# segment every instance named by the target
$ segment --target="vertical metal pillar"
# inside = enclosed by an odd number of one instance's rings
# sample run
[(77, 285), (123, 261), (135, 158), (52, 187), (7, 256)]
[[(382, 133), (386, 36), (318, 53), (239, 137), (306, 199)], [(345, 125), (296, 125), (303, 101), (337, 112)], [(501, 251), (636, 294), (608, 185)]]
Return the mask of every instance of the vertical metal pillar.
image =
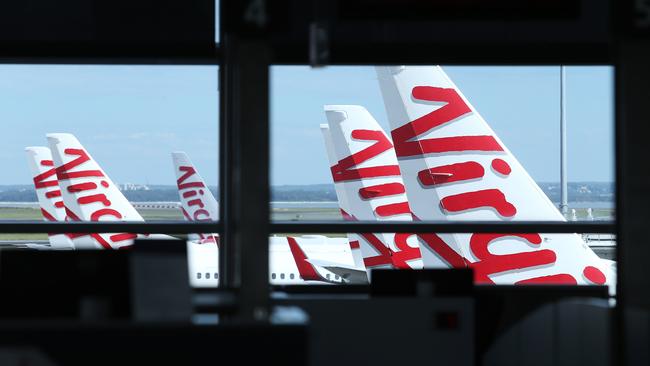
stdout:
[(566, 120), (566, 83), (565, 66), (560, 66), (560, 148), (561, 170), (560, 175), (561, 185), (560, 183), (561, 195), (560, 210), (564, 217), (566, 218), (568, 214), (568, 194), (567, 171), (567, 143)]
[(269, 291), (268, 273), (269, 201), (269, 80), (270, 48), (264, 41), (241, 39), (222, 34), (223, 60), (221, 74), (221, 146), (220, 189), (223, 233), (221, 262), (224, 266), (223, 284), (227, 288), (234, 289), (238, 295), (236, 319), (243, 321), (266, 321), (268, 317)]
[[(229, 77), (232, 74), (227, 71), (232, 67), (227, 62), (225, 54), (221, 60), (219, 70), (219, 179), (219, 218), (221, 226), (219, 254), (219, 273), (220, 277), (219, 284), (220, 288), (226, 289), (230, 289), (234, 287), (231, 273), (232, 269), (230, 265), (231, 246), (224, 244), (231, 242), (230, 238), (233, 227), (230, 214), (231, 209), (230, 202), (231, 178), (230, 173), (232, 164), (230, 151), (232, 148), (230, 145), (230, 111), (230, 103), (231, 93), (228, 92), (232, 83)], [(221, 44), (222, 49), (225, 48), (223, 40)]]
[(650, 135), (650, 109), (648, 105), (650, 94), (648, 87), (650, 80), (650, 37), (642, 38), (631, 37), (620, 42), (617, 54), (618, 59), (616, 70), (616, 134), (617, 170), (616, 211), (618, 228), (617, 237), (617, 309), (620, 328), (616, 339), (619, 343), (619, 351), (623, 356), (618, 364), (637, 365), (646, 365), (650, 363), (650, 355), (647, 345), (650, 334), (650, 271), (647, 261), (650, 256), (650, 245), (648, 245), (648, 223), (650, 219), (650, 166), (646, 160), (650, 149), (648, 142)]

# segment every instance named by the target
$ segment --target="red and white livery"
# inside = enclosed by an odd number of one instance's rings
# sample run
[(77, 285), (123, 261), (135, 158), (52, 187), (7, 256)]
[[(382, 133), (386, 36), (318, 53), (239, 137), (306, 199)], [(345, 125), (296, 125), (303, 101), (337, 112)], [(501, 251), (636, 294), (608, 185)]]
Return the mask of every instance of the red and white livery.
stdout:
[[(329, 125), (321, 126), (331, 167), (332, 176), (343, 217), (348, 220), (412, 221), (412, 217), (404, 186), (391, 140), (376, 121), (364, 107), (352, 105), (329, 105), (324, 107)], [(416, 236), (402, 233), (367, 233), (365, 234), (348, 234), (351, 246), (360, 248), (364, 264), (367, 269), (378, 268), (422, 268), (421, 256)]]
[[(66, 212), (67, 219), (74, 221), (145, 221), (133, 207), (87, 151), (72, 134), (56, 133), (47, 135)], [(97, 233), (89, 235), (93, 240), (87, 240), (87, 235), (78, 235), (81, 241), (74, 239), (76, 248), (103, 249), (118, 249), (132, 245), (137, 235), (130, 233), (121, 233), (105, 234)]]
[[(392, 132), (392, 138), (413, 213), (421, 220), (478, 221), (484, 220), (525, 221), (566, 220), (485, 121), (440, 67), (377, 67), (377, 73)], [(477, 234), (437, 235), (423, 241), (423, 258), (425, 267), (429, 266), (431, 257), (447, 262), (451, 266), (463, 266), (464, 262), (474, 269), (476, 283), (524, 284), (543, 283), (566, 284), (615, 284), (615, 273), (610, 263), (602, 260), (575, 234)]]
[[(269, 271), (270, 283), (276, 285), (285, 285), (319, 283), (350, 283), (367, 282), (365, 268), (356, 266), (347, 242), (344, 238), (331, 238), (315, 235), (298, 237), (274, 236), (269, 238)], [(189, 221), (205, 221), (218, 219), (218, 203), (185, 152), (176, 152), (172, 154), (184, 218)], [(212, 272), (218, 275), (218, 245), (194, 245), (188, 253), (194, 260), (189, 263), (202, 263), (202, 266), (210, 266)], [(191, 278), (192, 285), (200, 287), (209, 287), (218, 285), (218, 280), (214, 274), (209, 277), (204, 276)], [(200, 243), (207, 244), (214, 243), (215, 234), (198, 234)]]
[[(25, 148), (29, 167), (33, 177), (33, 181), (41, 212), (45, 221), (55, 222), (60, 221), (65, 221), (66, 214), (61, 192), (59, 188), (56, 171), (49, 148), (40, 146)], [(48, 236), (50, 245), (46, 249), (74, 249), (74, 244), (71, 238), (64, 234), (49, 234)]]
[[(219, 206), (217, 201), (185, 152), (172, 152), (172, 159), (177, 179), (177, 186), (183, 215), (187, 221), (218, 221), (219, 215)], [(218, 235), (214, 234), (191, 234), (189, 239), (198, 241), (200, 243), (217, 243)]]

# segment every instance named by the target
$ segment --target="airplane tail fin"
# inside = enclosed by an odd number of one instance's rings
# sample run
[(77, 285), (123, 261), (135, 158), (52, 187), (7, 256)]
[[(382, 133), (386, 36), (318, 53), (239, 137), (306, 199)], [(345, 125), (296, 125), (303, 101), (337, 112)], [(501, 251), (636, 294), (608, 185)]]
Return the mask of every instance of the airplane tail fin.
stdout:
[[(181, 203), (181, 209), (184, 216), (187, 221), (218, 221), (219, 215), (219, 209), (218, 202), (201, 176), (185, 152), (172, 152), (172, 158), (177, 179), (177, 186)], [(190, 234), (190, 240), (196, 240), (201, 243), (218, 242), (216, 235), (210, 234)]]
[[(348, 240), (352, 256), (356, 267), (359, 268), (365, 268), (364, 257), (360, 245), (360, 240), (357, 234), (348, 234)], [(338, 162), (336, 156), (328, 125), (326, 124), (321, 124), (320, 127), (323, 137), (329, 162), (332, 167)], [(340, 209), (344, 212), (349, 211), (349, 206), (347, 202), (347, 196), (343, 186), (335, 183), (335, 190)]]
[[(129, 202), (103, 170), (76, 138), (73, 134), (59, 133), (46, 135), (56, 168), (56, 172), (65, 206), (68, 219), (75, 221), (144, 221), (142, 217)], [(90, 247), (109, 249), (118, 249), (132, 244), (137, 235), (129, 233), (117, 233), (115, 234), (91, 234), (94, 243)]]
[(65, 221), (66, 216), (63, 202), (56, 175), (54, 164), (50, 150), (46, 147), (27, 147), (25, 149), (39, 204), (45, 220), (54, 222), (59, 221)]
[[(400, 67), (377, 67), (378, 79), (392, 131), (392, 137), (413, 212), (420, 219), (458, 221), (478, 221), (485, 220), (524, 221), (565, 220), (561, 214), (458, 88), (440, 67)], [(606, 267), (577, 234), (454, 234), (440, 237), (443, 245), (447, 245), (473, 268), (477, 282), (516, 283), (561, 283), (600, 284), (605, 282)]]
[(196, 169), (185, 152), (172, 152), (172, 158), (177, 179), (177, 185), (184, 215), (189, 221), (218, 221), (219, 215), (219, 208), (218, 203), (205, 182)]
[[(49, 147), (29, 147), (25, 148), (26, 154), (41, 212), (45, 221), (58, 222), (65, 221), (66, 215), (63, 201), (59, 187), (53, 160)], [(64, 234), (51, 234), (49, 238), (51, 248), (56, 249), (69, 249), (74, 248), (72, 240)]]
[[(344, 217), (349, 220), (412, 220), (410, 208), (391, 141), (378, 123), (364, 107), (352, 105), (326, 105), (324, 109), (328, 122), (328, 126), (321, 126), (331, 166), (331, 171), (339, 201)], [(366, 268), (422, 268), (420, 249), (415, 236), (402, 234), (379, 233), (375, 234), (350, 234), (350, 244), (358, 243)]]

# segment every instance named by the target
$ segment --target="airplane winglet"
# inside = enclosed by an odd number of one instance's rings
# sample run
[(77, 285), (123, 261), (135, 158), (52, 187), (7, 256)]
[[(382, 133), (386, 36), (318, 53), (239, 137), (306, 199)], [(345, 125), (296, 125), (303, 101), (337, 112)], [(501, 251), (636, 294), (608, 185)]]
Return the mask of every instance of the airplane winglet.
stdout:
[(297, 266), (301, 277), (304, 281), (311, 280), (323, 280), (322, 276), (318, 273), (313, 265), (309, 261), (309, 260), (304, 252), (300, 247), (296, 239), (288, 236), (287, 239), (292, 255)]

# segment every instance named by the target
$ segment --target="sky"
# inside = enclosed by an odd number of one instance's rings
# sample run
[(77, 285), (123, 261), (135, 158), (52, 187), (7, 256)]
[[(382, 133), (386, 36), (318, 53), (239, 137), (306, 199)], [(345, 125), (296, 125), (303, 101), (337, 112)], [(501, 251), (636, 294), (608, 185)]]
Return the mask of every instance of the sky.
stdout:
[[(115, 183), (175, 184), (170, 152), (179, 150), (187, 152), (209, 184), (217, 185), (218, 143), (218, 78), (215, 66), (0, 65), (0, 123), (4, 128), (0, 138), (0, 163), (3, 167), (0, 184), (30, 184), (31, 180), (23, 147), (46, 145), (45, 134), (51, 132), (69, 132), (75, 134)], [(387, 130), (388, 125), (373, 67), (329, 67), (318, 69), (299, 66), (276, 66), (271, 69), (271, 185), (330, 183), (331, 179), (319, 125), (326, 121), (321, 107), (325, 104), (357, 104), (365, 106)], [(559, 181), (559, 67), (443, 67), (451, 78), (536, 181)], [(567, 92), (569, 181), (613, 181), (613, 70), (609, 67), (567, 67)]]
[[(272, 183), (277, 184), (299, 184), (331, 182), (327, 159), (318, 124), (327, 123), (322, 108), (323, 104), (357, 104), (366, 107), (385, 129), (389, 131), (386, 114), (373, 67), (332, 67), (316, 69), (292, 67), (274, 67), (272, 75)], [(559, 67), (442, 67), (467, 98), (537, 182), (559, 182), (560, 110)], [(613, 111), (613, 68), (605, 66), (591, 67), (566, 67), (568, 170), (568, 181), (593, 181), (610, 182), (614, 180)]]
[(186, 151), (211, 185), (217, 183), (216, 167), (218, 163), (218, 71), (216, 66), (89, 66), (67, 65), (63, 66), (1, 65), (0, 70), (0, 120), (4, 133), (0, 134), (0, 163), (3, 167), (4, 176), (0, 176), (0, 184), (29, 184), (31, 179), (24, 150), (26, 146), (47, 146), (45, 133), (60, 132), (73, 133), (100, 164), (115, 183), (176, 184), (170, 153), (174, 151)]

